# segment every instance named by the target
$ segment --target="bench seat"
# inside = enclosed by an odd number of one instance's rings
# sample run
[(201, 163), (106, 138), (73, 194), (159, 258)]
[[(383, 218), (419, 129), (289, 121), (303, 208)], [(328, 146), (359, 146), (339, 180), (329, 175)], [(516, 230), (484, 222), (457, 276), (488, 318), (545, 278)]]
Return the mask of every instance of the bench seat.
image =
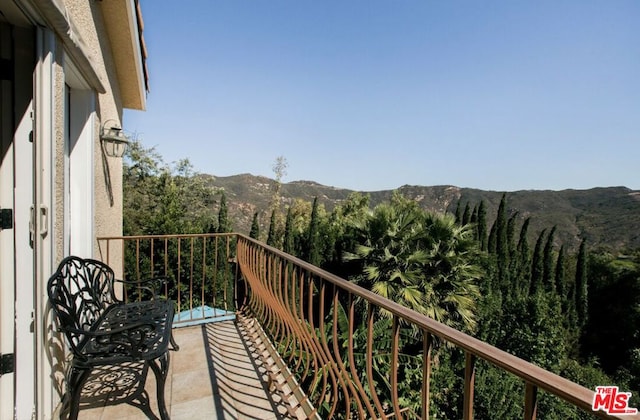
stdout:
[(169, 300), (153, 300), (123, 304), (115, 304), (108, 307), (92, 328), (92, 332), (105, 333), (98, 335), (88, 335), (86, 340), (78, 347), (78, 352), (84, 357), (78, 357), (76, 364), (83, 364), (85, 359), (87, 364), (93, 366), (114, 364), (142, 360), (150, 360), (158, 358), (168, 350), (171, 339), (171, 326), (174, 314), (173, 302)]

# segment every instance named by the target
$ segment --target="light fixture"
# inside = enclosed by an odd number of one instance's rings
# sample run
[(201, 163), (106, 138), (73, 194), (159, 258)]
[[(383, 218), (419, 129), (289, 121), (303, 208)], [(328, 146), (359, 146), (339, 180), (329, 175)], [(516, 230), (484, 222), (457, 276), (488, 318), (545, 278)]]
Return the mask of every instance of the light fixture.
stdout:
[(122, 157), (126, 151), (129, 144), (129, 138), (123, 133), (122, 128), (115, 126), (116, 120), (108, 120), (102, 125), (101, 130), (100, 137), (103, 149), (105, 154), (110, 157)]

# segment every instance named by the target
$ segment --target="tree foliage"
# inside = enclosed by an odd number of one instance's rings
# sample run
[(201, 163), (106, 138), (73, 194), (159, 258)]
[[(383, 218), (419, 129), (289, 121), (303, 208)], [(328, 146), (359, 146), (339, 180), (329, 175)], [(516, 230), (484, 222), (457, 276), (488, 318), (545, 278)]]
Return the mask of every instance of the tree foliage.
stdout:
[(215, 224), (213, 208), (217, 191), (207, 185), (186, 159), (178, 162), (172, 166), (165, 163), (160, 155), (152, 148), (146, 148), (138, 141), (132, 141), (125, 157), (123, 167), (123, 234), (128, 235), (190, 233), (203, 232)]
[[(486, 203), (458, 202), (455, 215), (429, 214), (414, 201), (395, 193), (390, 200), (371, 209), (369, 195), (353, 193), (328, 214), (319, 198), (289, 202), (285, 213), (279, 185), (286, 172), (286, 160), (279, 157), (274, 165), (277, 182), (269, 209), (255, 209), (250, 237), (260, 238), (259, 214), (271, 214), (266, 242), (441, 322), (476, 335), (480, 339), (593, 389), (594, 385), (615, 384), (636, 395), (640, 387), (640, 252), (588, 253), (584, 240), (576, 255), (562, 245), (556, 253), (555, 229), (529, 232), (530, 221), (508, 207), (507, 194), (503, 196), (489, 232)], [(226, 194), (209, 187), (186, 159), (169, 166), (153, 148), (146, 149), (138, 142), (133, 142), (124, 161), (124, 234), (129, 235), (214, 232), (232, 232)], [(482, 361), (476, 365), (476, 418), (522, 418), (522, 402), (507, 397), (514, 392), (522, 396), (522, 382)], [(431, 414), (439, 418), (460, 418), (462, 406), (463, 351), (436, 345), (434, 352)], [(400, 340), (401, 365), (399, 387), (403, 406), (417, 409), (421, 400), (422, 348), (418, 332), (403, 325)], [(384, 378), (389, 374), (389, 319), (383, 310), (376, 314), (374, 368), (377, 374), (375, 387), (389, 405), (390, 385)], [(576, 419), (584, 417), (548, 395), (541, 392), (538, 409), (539, 418)], [(335, 317), (341, 324), (337, 347), (343, 349), (346, 316), (340, 304), (326, 315), (329, 327)], [(354, 330), (355, 348), (360, 349), (353, 362), (361, 369), (365, 333)], [(219, 267), (209, 267), (220, 275), (229, 269), (225, 249), (220, 249)], [(528, 240), (536, 237), (533, 253)], [(332, 346), (336, 338), (326, 337)]]

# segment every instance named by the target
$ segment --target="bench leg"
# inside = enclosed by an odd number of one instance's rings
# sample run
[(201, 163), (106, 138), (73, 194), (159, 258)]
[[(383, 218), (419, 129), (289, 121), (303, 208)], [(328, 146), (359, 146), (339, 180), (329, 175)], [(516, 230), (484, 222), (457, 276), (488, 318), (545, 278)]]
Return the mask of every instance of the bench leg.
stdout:
[(79, 401), (82, 389), (91, 371), (90, 369), (79, 369), (71, 366), (67, 381), (67, 395), (66, 397), (68, 405), (69, 414), (68, 419), (71, 420), (77, 420), (79, 409)]
[(165, 385), (169, 367), (169, 350), (155, 360), (149, 360), (148, 362), (156, 377), (157, 395), (158, 406), (160, 413), (160, 418), (163, 420), (169, 420), (170, 418), (166, 408), (165, 397)]
[(176, 342), (173, 335), (173, 330), (170, 336), (170, 341), (172, 348), (171, 350), (176, 351), (180, 350), (179, 349), (179, 346)]

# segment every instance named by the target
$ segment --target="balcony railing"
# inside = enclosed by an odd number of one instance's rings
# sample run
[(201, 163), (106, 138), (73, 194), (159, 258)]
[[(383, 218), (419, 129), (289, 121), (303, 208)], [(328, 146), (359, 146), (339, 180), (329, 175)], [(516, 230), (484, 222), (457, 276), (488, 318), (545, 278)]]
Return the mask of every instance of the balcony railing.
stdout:
[[(205, 234), (98, 238), (101, 256), (107, 264), (112, 259), (124, 259), (124, 278), (131, 280), (162, 275), (170, 280), (164, 292), (175, 300), (180, 317), (175, 325), (219, 319), (236, 316), (254, 332), (254, 338), (268, 356), (262, 361), (271, 367), (270, 384), (291, 397), (291, 414), (302, 411), (307, 418), (429, 418), (432, 397), (431, 378), (435, 348), (439, 344), (441, 351), (462, 351), (464, 363), (462, 416), (465, 420), (473, 418), (476, 365), (480, 361), (522, 379), (522, 411), (525, 419), (536, 419), (539, 390), (554, 395), (574, 407), (602, 418), (640, 418), (640, 416), (611, 416), (601, 411), (592, 412), (593, 391), (373, 293), (297, 258), (240, 234)], [(399, 381), (406, 380), (402, 369), (408, 359), (419, 366), (421, 390), (415, 390), (414, 400), (398, 394)], [(125, 291), (130, 299), (136, 299), (136, 289)], [(114, 256), (114, 249), (125, 254)]]

